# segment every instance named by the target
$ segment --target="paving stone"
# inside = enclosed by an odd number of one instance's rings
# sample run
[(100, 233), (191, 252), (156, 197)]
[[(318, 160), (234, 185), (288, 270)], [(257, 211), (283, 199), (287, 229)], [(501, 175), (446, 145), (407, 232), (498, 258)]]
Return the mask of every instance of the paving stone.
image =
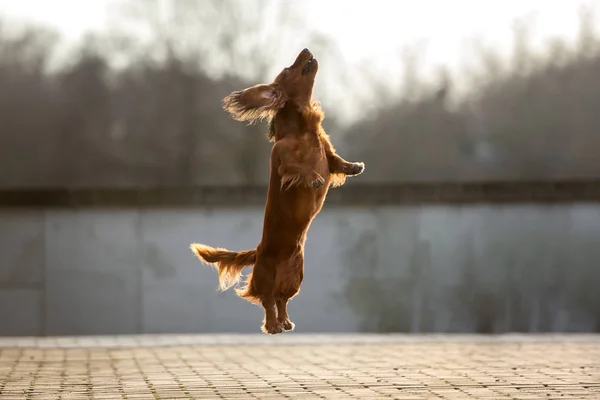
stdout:
[(0, 343), (0, 399), (206, 399), (267, 398), (452, 399), (598, 399), (600, 392), (600, 335), (508, 336), (499, 337), (379, 335), (351, 335), (289, 335), (277, 337), (238, 334), (236, 344), (230, 335), (155, 335), (88, 337), (4, 338)]

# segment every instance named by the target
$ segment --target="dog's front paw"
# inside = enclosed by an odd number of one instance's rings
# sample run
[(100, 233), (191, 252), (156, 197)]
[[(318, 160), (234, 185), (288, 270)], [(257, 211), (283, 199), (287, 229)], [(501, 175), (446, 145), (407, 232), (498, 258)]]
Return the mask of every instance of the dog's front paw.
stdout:
[(283, 321), (281, 324), (282, 327), (284, 332), (293, 331), (295, 328), (295, 324), (288, 319), (288, 320)]
[(357, 175), (361, 174), (364, 170), (365, 167), (363, 162), (356, 162), (356, 163), (352, 163), (344, 164), (342, 167), (342, 172), (347, 175)]
[(319, 176), (311, 182), (311, 186), (316, 189), (319, 188), (325, 184), (325, 180), (323, 177)]

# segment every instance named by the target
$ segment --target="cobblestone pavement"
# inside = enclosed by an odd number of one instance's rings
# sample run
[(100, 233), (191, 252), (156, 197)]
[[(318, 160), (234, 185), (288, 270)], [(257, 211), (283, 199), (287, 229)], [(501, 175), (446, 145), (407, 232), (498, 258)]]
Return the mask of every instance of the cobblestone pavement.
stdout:
[(276, 336), (230, 335), (33, 338), (0, 338), (0, 399), (205, 399), (270, 398), (455, 399), (600, 399), (600, 336), (414, 336), (392, 335), (311, 335), (285, 334)]

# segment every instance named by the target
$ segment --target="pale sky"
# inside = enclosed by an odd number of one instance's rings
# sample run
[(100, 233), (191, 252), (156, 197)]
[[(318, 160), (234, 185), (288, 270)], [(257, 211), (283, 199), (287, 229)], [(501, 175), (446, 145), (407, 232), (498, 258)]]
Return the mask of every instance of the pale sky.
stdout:
[[(577, 32), (578, 10), (582, 4), (600, 5), (600, 0), (498, 0), (494, 1), (466, 0), (298, 0), (296, 4), (303, 4), (312, 28), (333, 37), (347, 60), (352, 62), (362, 58), (374, 58), (384, 63), (391, 44), (409, 44), (421, 39), (428, 39), (428, 55), (432, 62), (455, 62), (463, 40), (476, 36), (485, 38), (500, 45), (505, 45), (510, 42), (511, 24), (514, 19), (529, 16), (538, 40), (554, 35), (573, 37)], [(75, 39), (88, 30), (101, 30), (107, 26), (107, 6), (121, 0), (0, 0), (0, 14), (18, 18), (31, 20), (53, 26), (58, 29), (68, 38)]]
[[(400, 48), (418, 43), (422, 58), (424, 74), (441, 64), (457, 70), (473, 61), (468, 41), (477, 38), (500, 52), (508, 52), (512, 41), (512, 29), (514, 18), (527, 18), (531, 26), (534, 45), (542, 46), (549, 37), (557, 36), (572, 40), (577, 35), (579, 10), (582, 5), (589, 5), (597, 9), (600, 0), (365, 0), (298, 0), (295, 4), (300, 4), (307, 14), (310, 29), (328, 36), (335, 44), (337, 54), (348, 66), (368, 64), (373, 73), (386, 73), (391, 70), (398, 69)], [(43, 23), (55, 27), (65, 36), (66, 40), (75, 41), (87, 30), (103, 31), (108, 25), (108, 6), (122, 0), (0, 0), (0, 15)], [(293, 48), (293, 54), (284, 56), (282, 62), (288, 62), (298, 49)]]
[(427, 63), (458, 64), (463, 56), (465, 40), (476, 37), (483, 38), (495, 47), (505, 48), (511, 44), (513, 19), (526, 17), (531, 21), (534, 41), (540, 44), (550, 36), (574, 38), (578, 28), (578, 13), (581, 5), (600, 5), (600, 1), (594, 0), (410, 0), (370, 0), (364, 1), (342, 0), (308, 1), (308, 10), (314, 28), (335, 37), (343, 55), (351, 62), (361, 58), (375, 60), (385, 66), (391, 43), (404, 45), (426, 40)]

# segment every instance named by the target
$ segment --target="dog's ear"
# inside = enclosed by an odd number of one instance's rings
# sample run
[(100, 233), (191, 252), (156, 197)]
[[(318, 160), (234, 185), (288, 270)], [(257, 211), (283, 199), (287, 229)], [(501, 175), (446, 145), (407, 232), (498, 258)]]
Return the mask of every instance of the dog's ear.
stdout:
[(278, 109), (284, 107), (286, 100), (286, 96), (278, 85), (274, 84), (260, 84), (241, 91), (235, 91), (223, 99), (223, 109), (229, 112), (235, 120), (253, 123), (264, 118), (270, 117)]

